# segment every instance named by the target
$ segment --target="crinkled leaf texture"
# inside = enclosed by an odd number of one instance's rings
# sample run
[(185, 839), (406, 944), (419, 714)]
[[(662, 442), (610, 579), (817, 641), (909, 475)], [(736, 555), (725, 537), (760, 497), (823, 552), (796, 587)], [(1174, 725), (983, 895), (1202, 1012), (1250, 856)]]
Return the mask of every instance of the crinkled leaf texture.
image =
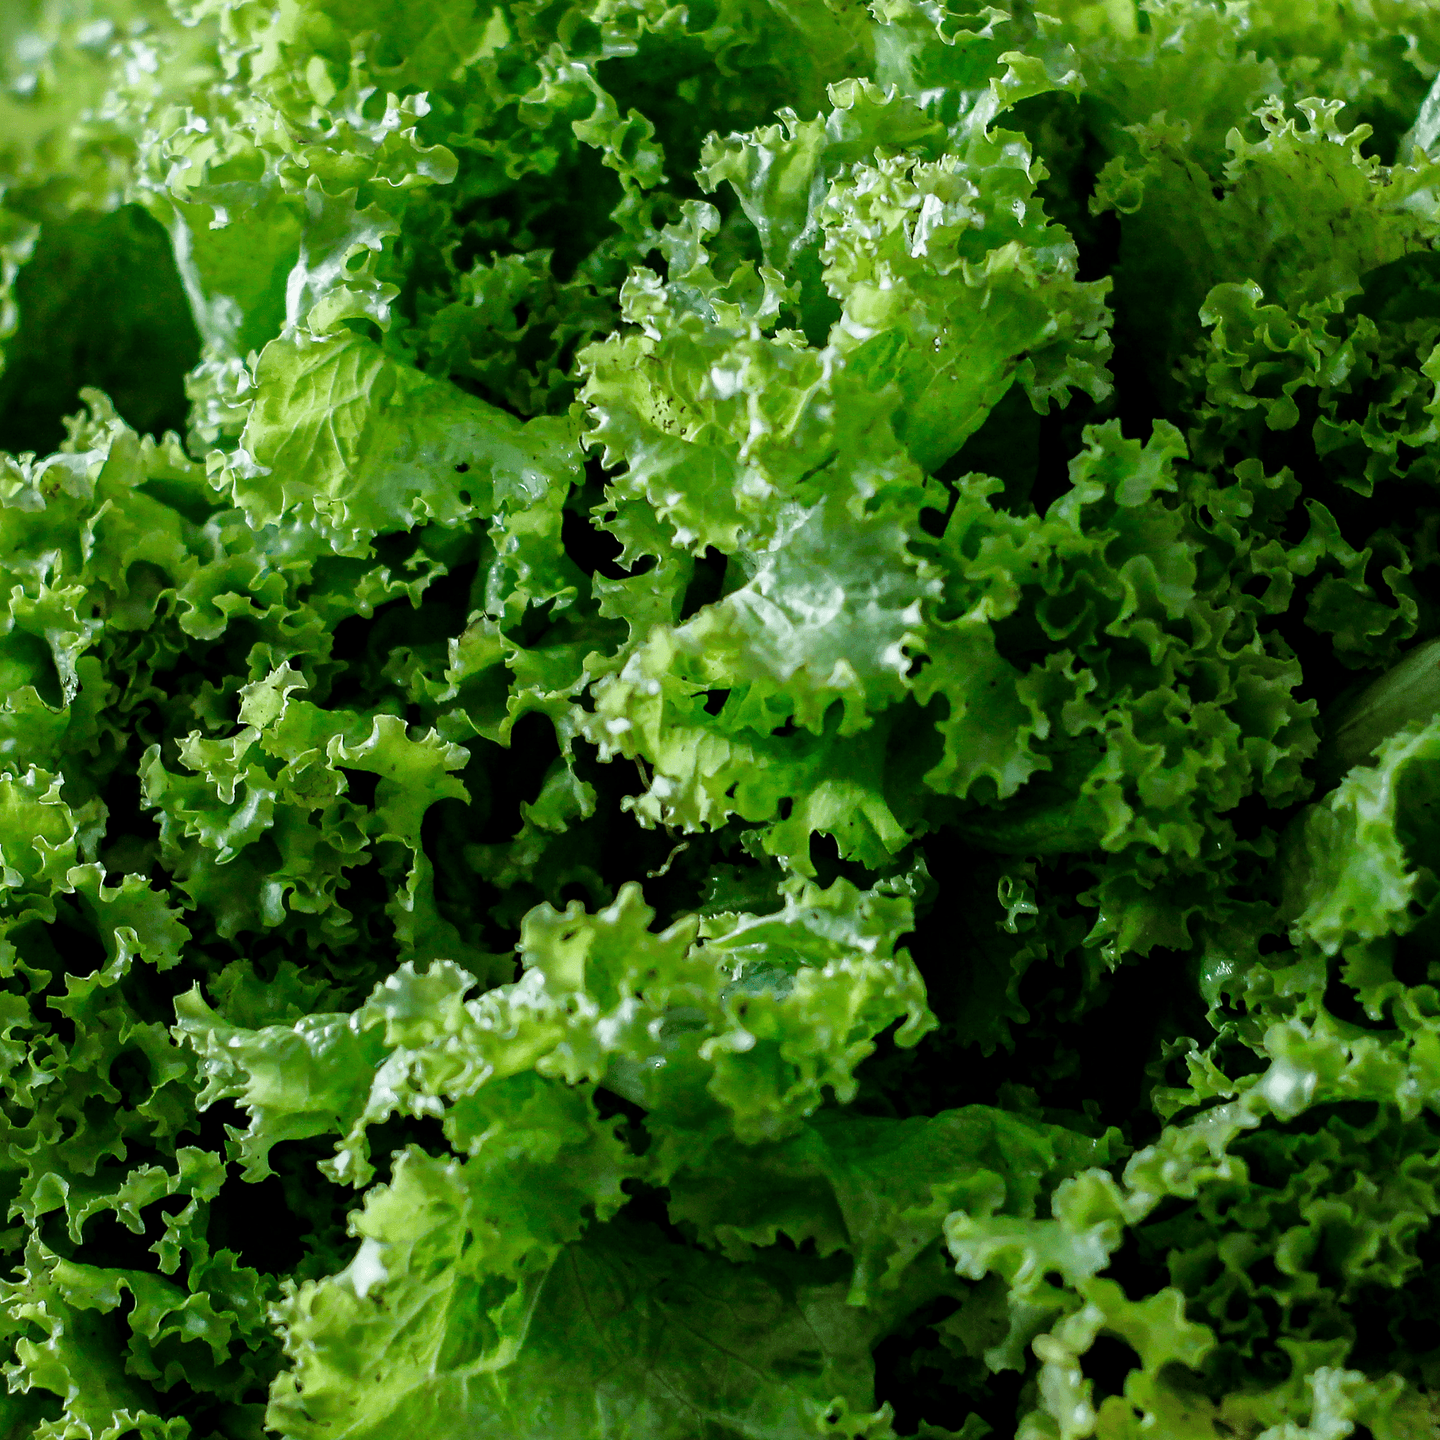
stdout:
[(1440, 1107), (1439, 683), (1440, 447), (1440, 19), (1418, 0), (756, 3), (374, 0), (17, 0), (0, 18), (0, 758), (0, 1434), (42, 1440), (558, 1437), (562, 1440), (1144, 1440), (1429, 1440), (1436, 1433)]
[[(252, 1117), (244, 1147), (256, 1165), (278, 1141), (326, 1131), (343, 1135), (328, 1170), (355, 1185), (373, 1175), (365, 1132), (397, 1112), (438, 1117), (453, 1155), (406, 1150), (354, 1219), (361, 1246), (344, 1273), (294, 1290), (280, 1310), (294, 1369), (273, 1397), (271, 1419), (288, 1434), (370, 1435), (423, 1424), (447, 1434), (536, 1434), (567, 1424), (608, 1434), (686, 1435), (698, 1424), (775, 1437), (807, 1434), (835, 1402), (870, 1410), (869, 1349), (899, 1312), (951, 1285), (937, 1253), (941, 1221), (957, 1185), (1028, 1212), (1045, 1180), (1105, 1151), (1054, 1129), (980, 1111), (925, 1121), (811, 1125), (824, 1085), (842, 1098), (853, 1091), (852, 1071), (881, 1031), (901, 1019), (898, 1042), (912, 1045), (931, 1022), (913, 966), (893, 942), (911, 921), (909, 900), (836, 883), (827, 891), (796, 884), (779, 913), (684, 919), (657, 935), (636, 887), (599, 914), (541, 909), (529, 916), (522, 941), (523, 979), (467, 1000), (474, 979), (449, 963), (397, 972), (357, 1011), (252, 1032), (225, 1025), (197, 995), (181, 1000), (182, 1032), (200, 1054), (205, 1104), (233, 1095)], [(818, 1201), (817, 1214), (777, 1206), (763, 1182), (747, 1229), (733, 1211), (723, 1238), (698, 1207), (732, 1166), (736, 1175), (783, 1175)], [(632, 1182), (672, 1184), (674, 1220), (696, 1225), (706, 1248), (690, 1249), (616, 1216)], [(637, 1156), (593, 1104), (600, 1079), (639, 1103), (655, 1138), (650, 1153)], [(741, 1235), (764, 1246), (782, 1232), (803, 1241), (826, 1206), (835, 1215), (815, 1256), (733, 1253)]]

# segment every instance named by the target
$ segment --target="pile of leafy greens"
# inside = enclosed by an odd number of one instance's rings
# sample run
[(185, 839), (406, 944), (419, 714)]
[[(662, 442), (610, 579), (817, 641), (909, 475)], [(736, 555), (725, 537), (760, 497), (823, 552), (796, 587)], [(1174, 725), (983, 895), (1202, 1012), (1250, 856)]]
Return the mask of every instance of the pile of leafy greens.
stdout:
[(1404, 0), (506, 0), (4, 0), (0, 26), (0, 1345), (3, 1440), (892, 1440), (1344, 1440), (1426, 1440), (1440, 1432), (1440, 613), (1440, 84), (1440, 8)]

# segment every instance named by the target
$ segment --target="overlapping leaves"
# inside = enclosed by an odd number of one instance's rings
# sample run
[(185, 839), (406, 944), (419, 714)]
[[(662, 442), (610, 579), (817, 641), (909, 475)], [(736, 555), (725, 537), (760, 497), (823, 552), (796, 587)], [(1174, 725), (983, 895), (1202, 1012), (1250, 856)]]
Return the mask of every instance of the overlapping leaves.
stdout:
[(206, 0), (164, 7), (25, 5), (6, 21), (0, 339), (39, 355), (53, 314), (85, 334), (102, 308), (57, 277), (121, 231), (170, 250), (190, 308), (187, 440), (137, 434), (165, 412), (91, 392), (57, 453), (0, 457), (0, 1191), (7, 1203), (5, 1428), (50, 1437), (280, 1435), (943, 1436), (1414, 1436), (1428, 1434), (1439, 1058), (1435, 980), (1435, 508), (1434, 26), (1417, 7), (1150, 4), (782, 6), (295, 4)]

